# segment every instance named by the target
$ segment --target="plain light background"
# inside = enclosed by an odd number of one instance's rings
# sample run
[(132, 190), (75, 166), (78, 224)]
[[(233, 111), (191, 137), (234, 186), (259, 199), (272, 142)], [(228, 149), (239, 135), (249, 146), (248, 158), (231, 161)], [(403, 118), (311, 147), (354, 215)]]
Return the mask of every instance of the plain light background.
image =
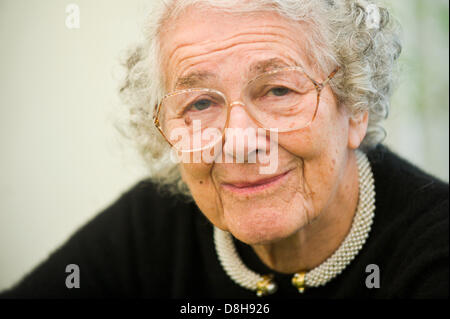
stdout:
[[(117, 95), (118, 79), (121, 75), (118, 60), (125, 49), (140, 38), (140, 26), (145, 8), (145, 0), (112, 1), (106, 0), (82, 0), (69, 2), (58, 0), (0, 0), (0, 221), (0, 290), (11, 286), (65, 241), (75, 230), (116, 200), (118, 196), (146, 175), (145, 168), (134, 150), (116, 131), (113, 123), (126, 119), (126, 107), (121, 105)], [(448, 182), (448, 2), (444, 0), (395, 0), (392, 4), (404, 25), (405, 43), (402, 65), (404, 70), (387, 125), (388, 136), (386, 143), (399, 153), (432, 174)], [(66, 5), (76, 3), (80, 9), (80, 29), (71, 30), (66, 27)]]

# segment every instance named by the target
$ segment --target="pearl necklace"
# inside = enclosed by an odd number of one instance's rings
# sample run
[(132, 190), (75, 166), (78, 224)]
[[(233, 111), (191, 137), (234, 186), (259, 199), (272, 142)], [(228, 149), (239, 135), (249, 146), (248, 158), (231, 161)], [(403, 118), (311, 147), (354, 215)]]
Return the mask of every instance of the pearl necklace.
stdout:
[[(357, 255), (366, 241), (373, 221), (375, 208), (375, 191), (373, 174), (367, 157), (362, 151), (356, 151), (359, 179), (359, 197), (357, 210), (353, 220), (351, 228), (345, 239), (334, 253), (320, 265), (309, 271), (300, 272), (295, 274), (292, 279), (292, 284), (303, 294), (305, 287), (316, 287), (323, 286), (342, 272)], [(277, 286), (273, 279), (273, 275), (268, 275), (262, 276), (254, 272), (246, 267), (241, 260), (235, 248), (231, 234), (214, 227), (214, 239), (216, 251), (220, 262), (225, 271), (235, 283), (245, 288), (256, 292), (259, 297), (276, 292)]]

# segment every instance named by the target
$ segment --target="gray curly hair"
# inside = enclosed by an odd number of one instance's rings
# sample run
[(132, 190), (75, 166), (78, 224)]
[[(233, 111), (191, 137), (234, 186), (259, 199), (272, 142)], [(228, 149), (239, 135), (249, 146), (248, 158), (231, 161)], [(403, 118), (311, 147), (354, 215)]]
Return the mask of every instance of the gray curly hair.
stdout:
[[(367, 110), (369, 114), (368, 131), (360, 147), (365, 151), (375, 146), (383, 140), (386, 134), (380, 123), (387, 118), (390, 105), (390, 98), (394, 87), (397, 61), (401, 52), (401, 44), (399, 38), (399, 24), (382, 4), (367, 0), (254, 0), (250, 1), (234, 0), (152, 0), (150, 10), (145, 22), (143, 43), (137, 45), (128, 51), (122, 63), (127, 72), (120, 89), (120, 95), (124, 103), (129, 105), (131, 117), (126, 135), (133, 140), (150, 169), (150, 179), (171, 192), (189, 195), (189, 190), (181, 178), (177, 165), (169, 159), (169, 146), (153, 125), (152, 118), (154, 107), (163, 97), (166, 92), (164, 86), (164, 77), (161, 67), (160, 44), (159, 33), (167, 19), (174, 19), (187, 7), (192, 5), (218, 8), (227, 12), (246, 13), (258, 11), (274, 11), (283, 16), (296, 21), (303, 21), (311, 26), (308, 36), (308, 52), (315, 63), (314, 69), (330, 73), (335, 66), (339, 65), (341, 69), (330, 84), (340, 103), (354, 114)], [(368, 5), (376, 5), (380, 14), (379, 27), (371, 29), (367, 27)]]

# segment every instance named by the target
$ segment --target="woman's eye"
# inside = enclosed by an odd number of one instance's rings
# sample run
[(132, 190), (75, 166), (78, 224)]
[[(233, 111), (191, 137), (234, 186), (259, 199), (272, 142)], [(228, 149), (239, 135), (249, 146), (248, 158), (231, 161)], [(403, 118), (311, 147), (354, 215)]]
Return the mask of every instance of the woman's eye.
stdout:
[(271, 94), (278, 97), (284, 96), (288, 94), (289, 94), (290, 91), (291, 90), (285, 87), (277, 87), (272, 89), (268, 92)]
[(198, 110), (196, 111), (201, 111), (206, 109), (210, 107), (212, 105), (212, 101), (204, 99), (196, 102), (191, 105), (191, 109)]

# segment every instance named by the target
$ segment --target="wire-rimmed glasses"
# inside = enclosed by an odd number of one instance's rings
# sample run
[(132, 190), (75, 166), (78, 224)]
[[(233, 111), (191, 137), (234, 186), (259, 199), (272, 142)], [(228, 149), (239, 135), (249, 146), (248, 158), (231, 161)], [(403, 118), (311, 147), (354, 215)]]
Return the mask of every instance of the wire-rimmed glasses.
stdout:
[(231, 108), (237, 105), (241, 105), (256, 124), (267, 131), (287, 132), (301, 129), (309, 126), (316, 116), (322, 90), (338, 71), (339, 67), (330, 74), (325, 81), (319, 83), (312, 78), (299, 66), (277, 69), (264, 73), (249, 81), (242, 90), (240, 101), (230, 103), (225, 94), (217, 90), (208, 88), (194, 88), (174, 91), (164, 96), (160, 104), (156, 106), (153, 120), (155, 125), (170, 145), (179, 151), (188, 152), (207, 149), (223, 138), (225, 131), (229, 124)]

